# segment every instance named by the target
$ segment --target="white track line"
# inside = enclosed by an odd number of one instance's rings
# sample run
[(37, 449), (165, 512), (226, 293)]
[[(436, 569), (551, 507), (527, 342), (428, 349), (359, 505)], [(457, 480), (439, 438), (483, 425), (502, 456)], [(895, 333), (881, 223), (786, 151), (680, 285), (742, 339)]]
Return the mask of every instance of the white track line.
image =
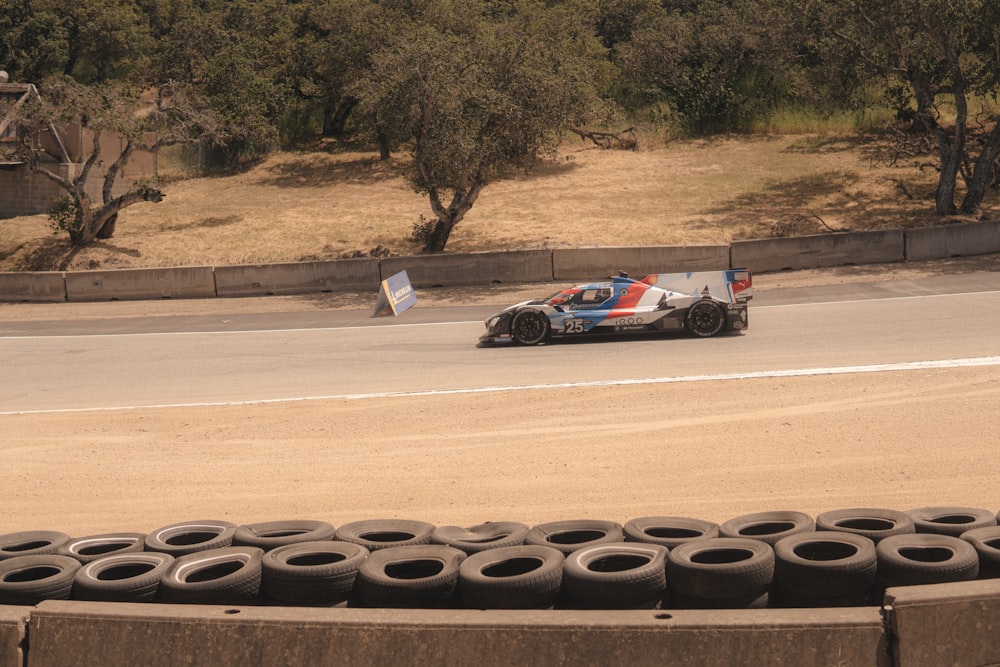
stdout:
[(908, 371), (920, 370), (996, 366), (1000, 365), (1000, 356), (981, 357), (852, 366), (764, 371), (724, 374), (665, 377), (625, 380), (610, 380), (564, 383), (483, 387), (479, 388), (384, 392), (233, 401), (123, 406), (63, 409), (12, 411), (0, 412), (0, 416), (137, 410), (151, 409), (213, 407), (238, 406), (328, 400), (361, 400), (387, 398), (437, 396), (463, 394), (476, 394), (553, 389), (682, 383), (687, 382), (739, 380)]

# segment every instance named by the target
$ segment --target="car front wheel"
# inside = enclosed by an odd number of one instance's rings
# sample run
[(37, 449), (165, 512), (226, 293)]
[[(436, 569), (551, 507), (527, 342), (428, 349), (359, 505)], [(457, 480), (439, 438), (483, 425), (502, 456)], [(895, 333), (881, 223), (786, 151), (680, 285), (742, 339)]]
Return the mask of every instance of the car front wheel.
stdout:
[(548, 337), (550, 330), (549, 318), (544, 313), (534, 310), (525, 310), (517, 313), (514, 317), (511, 324), (511, 334), (514, 341), (524, 345), (535, 345), (541, 343)]

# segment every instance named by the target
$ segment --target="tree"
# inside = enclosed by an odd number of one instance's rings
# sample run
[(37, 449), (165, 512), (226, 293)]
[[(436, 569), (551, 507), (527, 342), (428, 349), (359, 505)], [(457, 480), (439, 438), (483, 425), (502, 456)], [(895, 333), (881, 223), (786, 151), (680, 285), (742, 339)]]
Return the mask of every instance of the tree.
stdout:
[(698, 134), (749, 130), (754, 121), (768, 114), (789, 98), (791, 91), (781, 37), (782, 25), (765, 0), (708, 0), (664, 3), (635, 0), (601, 0), (604, 11), (598, 24), (606, 43), (613, 46), (613, 55), (623, 74), (619, 92), (623, 103), (635, 111), (652, 105), (666, 105), (684, 130)]
[[(796, 8), (810, 15), (834, 37), (826, 42), (830, 50), (824, 54), (824, 65), (845, 70), (856, 67), (860, 79), (872, 78), (880, 82), (898, 108), (900, 119), (909, 123), (914, 130), (931, 134), (938, 148), (939, 176), (935, 199), (936, 212), (941, 215), (976, 213), (997, 176), (997, 160), (1000, 153), (1000, 4), (993, 0), (888, 0), (875, 6), (862, 0), (807, 0)], [(958, 177), (962, 178), (967, 189), (960, 205), (956, 205)], [(978, 115), (971, 110), (974, 102), (982, 102), (983, 110)]]
[(427, 193), (434, 218), (423, 249), (427, 252), (443, 251), (454, 227), (464, 218), (488, 183), (517, 167), (523, 167), (555, 150), (562, 128), (584, 122), (599, 106), (598, 90), (609, 78), (601, 47), (565, 7), (547, 7), (538, 2), (487, 3), (458, 0), (429, 0), (389, 45), (373, 54), (372, 66), (351, 89), (363, 110), (372, 116), (391, 143), (407, 142), (412, 156), (409, 180), (418, 192)]
[(295, 37), (297, 45), (295, 55), (296, 93), (320, 108), (322, 115), (322, 136), (342, 139), (346, 134), (348, 121), (359, 101), (346, 91), (350, 85), (367, 67), (372, 53), (386, 44), (393, 30), (391, 14), (395, 13), (401, 21), (406, 17), (393, 9), (390, 3), (375, 3), (368, 0), (307, 0), (302, 3), (296, 20)]
[(68, 4), (57, 0), (0, 0), (0, 64), (5, 64), (16, 81), (37, 82), (53, 74), (63, 74), (88, 83), (124, 78), (144, 67), (146, 53), (151, 45), (149, 33), (137, 7), (129, 0), (82, 0)]
[(292, 98), (295, 56), (297, 45), (294, 35), (295, 4), (282, 0), (228, 0), (224, 2), (202, 2), (194, 0), (141, 0), (155, 44), (149, 55), (150, 65), (143, 80), (148, 82), (179, 81), (198, 91), (201, 103), (208, 107), (231, 132), (223, 157), (228, 163), (265, 153), (276, 144)]
[[(72, 245), (85, 246), (97, 238), (109, 238), (113, 235), (118, 214), (124, 208), (143, 201), (158, 203), (165, 196), (158, 187), (141, 182), (117, 197), (113, 193), (122, 170), (137, 149), (155, 153), (166, 146), (201, 141), (219, 141), (224, 135), (212, 115), (201, 110), (182, 86), (170, 84), (161, 86), (154, 91), (152, 100), (123, 85), (85, 86), (64, 78), (53, 78), (43, 88), (44, 95), (37, 95), (15, 111), (13, 117), (21, 139), (16, 151), (31, 170), (55, 183), (65, 192), (66, 199), (52, 211), (57, 225), (67, 231)], [(39, 128), (62, 124), (75, 121), (92, 131), (92, 143), (79, 171), (75, 176), (65, 177), (50, 168), (52, 162), (44, 160), (39, 141)], [(88, 191), (87, 184), (95, 167), (103, 162), (108, 164), (102, 184), (100, 203), (95, 203)], [(117, 156), (103, 155), (101, 139), (105, 132), (115, 132), (121, 137), (123, 146)]]

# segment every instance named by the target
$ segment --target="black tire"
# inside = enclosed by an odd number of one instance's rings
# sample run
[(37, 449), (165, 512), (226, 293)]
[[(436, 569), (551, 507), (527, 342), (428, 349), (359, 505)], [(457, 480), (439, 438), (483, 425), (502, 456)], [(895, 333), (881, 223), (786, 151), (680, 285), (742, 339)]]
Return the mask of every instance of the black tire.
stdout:
[(535, 345), (543, 342), (548, 338), (551, 327), (548, 317), (543, 312), (536, 310), (519, 310), (513, 317), (511, 323), (511, 336), (516, 343), (524, 345)]
[(320, 606), (332, 606), (346, 601), (351, 597), (359, 568), (370, 553), (364, 546), (348, 542), (322, 541), (285, 545), (266, 552), (263, 558), (263, 578), (262, 589), (267, 598), (284, 604)]
[(432, 543), (448, 545), (461, 550), (470, 555), (484, 550), (517, 546), (523, 544), (529, 528), (526, 524), (515, 522), (489, 522), (465, 528), (454, 526), (438, 526), (432, 534)]
[(177, 557), (202, 551), (227, 547), (231, 546), (237, 525), (228, 521), (206, 520), (198, 520), (174, 524), (160, 528), (147, 534), (145, 541), (145, 550), (166, 553)]
[(960, 535), (962, 539), (972, 544), (979, 557), (979, 579), (1000, 578), (1000, 526), (989, 526), (968, 531)]
[(630, 520), (622, 527), (626, 541), (654, 544), (672, 548), (693, 540), (714, 538), (719, 536), (719, 526), (715, 523), (698, 519), (679, 517), (654, 517), (641, 517)]
[(0, 560), (21, 556), (34, 555), (56, 554), (61, 546), (70, 540), (70, 535), (56, 531), (24, 531), (0, 535)]
[(213, 604), (236, 605), (258, 603), (262, 577), (262, 550), (256, 547), (239, 547), (226, 547), (190, 553), (175, 559), (160, 582), (160, 597), (163, 602), (187, 604)]
[(551, 547), (557, 549), (565, 554), (569, 554), (578, 549), (599, 544), (618, 542), (624, 541), (624, 533), (621, 525), (612, 521), (590, 520), (569, 520), (540, 524), (531, 528), (525, 538), (525, 544), (531, 544)]
[(959, 537), (966, 531), (998, 525), (996, 515), (991, 511), (982, 509), (959, 507), (925, 507), (906, 511), (913, 521), (917, 533), (927, 533), (947, 535)]
[(36, 554), (11, 557), (0, 562), (0, 604), (33, 606), (44, 600), (70, 600), (74, 579), (77, 571), (81, 566), (80, 562), (73, 558), (56, 554)]
[(865, 536), (877, 543), (889, 536), (915, 533), (915, 527), (911, 518), (903, 512), (889, 509), (871, 508), (853, 508), (847, 509), (835, 510), (823, 513), (816, 517), (816, 526), (819, 531), (835, 531), (846, 532)]
[(328, 540), (333, 540), (336, 532), (334, 526), (324, 521), (306, 520), (284, 520), (241, 525), (234, 531), (232, 546), (252, 546), (260, 548), (266, 552), (278, 547), (290, 544)]
[(956, 537), (934, 534), (912, 534), (887, 537), (877, 544), (878, 567), (877, 578), (884, 587), (902, 586), (963, 581), (974, 579), (978, 577), (979, 559), (976, 550), (969, 542)]
[(145, 533), (112, 533), (78, 538), (73, 538), (59, 548), (58, 553), (75, 558), (83, 564), (114, 554), (141, 552), (144, 548)]
[(685, 604), (700, 601), (699, 606), (717, 605), (723, 608), (751, 605), (767, 592), (773, 579), (775, 558), (772, 547), (764, 541), (747, 538), (719, 538), (694, 541), (679, 545), (668, 554), (667, 579), (670, 589), (680, 597), (671, 600), (675, 605), (679, 598), (685, 600)]
[(711, 337), (724, 330), (727, 323), (727, 314), (725, 310), (719, 303), (707, 299), (703, 299), (693, 304), (688, 310), (685, 316), (685, 326), (690, 333), (700, 337)]
[(464, 607), (476, 609), (548, 609), (556, 605), (559, 599), (563, 575), (565, 555), (560, 551), (550, 546), (525, 545), (493, 549), (471, 555), (462, 562), (459, 569), (460, 575), (459, 592)]
[(161, 581), (175, 560), (172, 555), (156, 552), (131, 552), (109, 555), (86, 563), (76, 573), (73, 596), (76, 600), (119, 602), (151, 602), (155, 600), (158, 593)]
[(659, 545), (629, 542), (623, 542), (586, 547), (575, 551), (566, 557), (563, 572), (563, 596), (566, 607), (578, 609), (653, 609), (658, 607), (666, 593), (666, 564), (668, 549)]
[(342, 525), (336, 532), (336, 540), (359, 544), (372, 552), (387, 548), (406, 546), (426, 545), (430, 543), (435, 526), (427, 522), (412, 520), (388, 519), (377, 519), (354, 522)]
[(457, 590), (460, 565), (467, 555), (463, 552), (448, 545), (418, 545), (386, 548), (372, 553), (360, 566), (355, 587), (358, 601), (362, 606), (381, 608), (449, 608), (457, 605)]
[(780, 540), (791, 535), (815, 531), (815, 523), (812, 517), (801, 512), (791, 511), (772, 511), (749, 514), (733, 518), (721, 524), (719, 528), (720, 537), (741, 537), (761, 540), (773, 546)]
[(876, 584), (877, 556), (874, 542), (864, 536), (842, 532), (825, 531), (796, 534), (783, 538), (774, 545), (775, 565), (771, 601), (774, 606), (804, 607), (862, 606), (869, 603)]

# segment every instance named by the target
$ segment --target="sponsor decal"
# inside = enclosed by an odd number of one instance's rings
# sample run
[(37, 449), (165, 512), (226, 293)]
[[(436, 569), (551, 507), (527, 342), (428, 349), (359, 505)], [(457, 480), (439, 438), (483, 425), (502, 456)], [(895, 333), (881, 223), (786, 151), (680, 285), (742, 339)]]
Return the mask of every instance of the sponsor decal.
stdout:
[(398, 315), (413, 306), (418, 301), (405, 269), (382, 281), (373, 316)]

